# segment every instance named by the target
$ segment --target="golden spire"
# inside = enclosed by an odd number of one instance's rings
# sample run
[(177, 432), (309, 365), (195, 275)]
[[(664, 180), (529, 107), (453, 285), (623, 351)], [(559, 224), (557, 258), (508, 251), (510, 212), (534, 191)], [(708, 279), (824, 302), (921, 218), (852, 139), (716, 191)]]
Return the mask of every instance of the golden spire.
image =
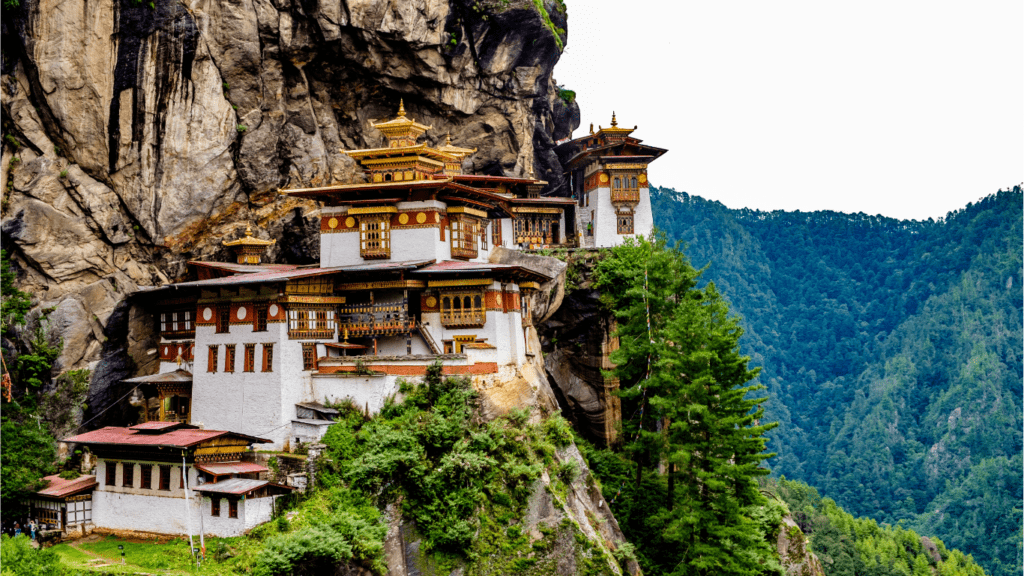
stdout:
[(397, 114), (398, 117), (402, 117), (406, 116), (406, 112), (404, 108), (404, 99), (400, 99), (400, 105), (399, 110)]
[(452, 144), (450, 130), (447, 134), (446, 139), (445, 146), (449, 146)]
[(612, 128), (613, 127), (617, 127), (617, 124), (615, 112), (613, 111), (611, 123)]

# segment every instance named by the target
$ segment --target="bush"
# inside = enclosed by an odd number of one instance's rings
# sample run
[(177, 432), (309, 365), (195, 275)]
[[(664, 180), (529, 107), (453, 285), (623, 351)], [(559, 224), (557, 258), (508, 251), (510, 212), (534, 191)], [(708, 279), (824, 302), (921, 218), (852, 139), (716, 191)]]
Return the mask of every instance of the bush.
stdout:
[(59, 556), (51, 550), (37, 550), (32, 547), (28, 536), (22, 535), (12, 538), (3, 534), (0, 538), (0, 561), (3, 576), (60, 576), (62, 572)]

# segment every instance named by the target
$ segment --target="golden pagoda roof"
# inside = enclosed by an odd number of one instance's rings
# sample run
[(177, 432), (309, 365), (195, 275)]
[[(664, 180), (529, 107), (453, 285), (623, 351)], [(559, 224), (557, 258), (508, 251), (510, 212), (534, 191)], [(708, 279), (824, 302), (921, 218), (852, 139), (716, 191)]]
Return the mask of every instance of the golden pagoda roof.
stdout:
[(231, 247), (236, 246), (267, 246), (275, 244), (277, 240), (264, 240), (253, 237), (253, 233), (250, 225), (247, 225), (245, 236), (236, 240), (222, 242), (223, 245)]
[(406, 112), (404, 108), (404, 99), (400, 101), (400, 106), (396, 118), (383, 122), (372, 124), (372, 126), (381, 132), (389, 139), (396, 138), (407, 137), (415, 139), (431, 128), (431, 126), (424, 125), (406, 117)]
[(454, 146), (451, 141), (450, 131), (447, 135), (445, 144), (436, 149), (440, 151), (458, 158), (462, 158), (477, 151), (477, 147), (471, 149)]
[(613, 111), (611, 123), (611, 127), (605, 128), (599, 126), (598, 134), (602, 133), (623, 136), (627, 135), (636, 130), (636, 125), (633, 129), (623, 128), (618, 128), (615, 112)]
[(410, 146), (388, 147), (367, 149), (349, 150), (341, 150), (340, 152), (349, 156), (355, 159), (378, 156), (385, 156), (420, 155), (448, 160), (454, 155), (451, 153), (428, 147), (426, 143), (422, 143)]

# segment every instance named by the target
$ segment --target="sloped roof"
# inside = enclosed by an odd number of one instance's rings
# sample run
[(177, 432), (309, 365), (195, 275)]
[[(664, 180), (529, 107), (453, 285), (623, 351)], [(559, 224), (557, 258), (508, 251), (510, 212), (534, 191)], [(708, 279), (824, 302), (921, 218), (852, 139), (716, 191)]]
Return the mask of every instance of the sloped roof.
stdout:
[(42, 478), (49, 483), (46, 488), (37, 492), (38, 495), (55, 498), (62, 498), (66, 497), (95, 488), (98, 484), (94, 475), (84, 475), (74, 479), (64, 479), (57, 475), (52, 475)]
[(63, 442), (72, 442), (93, 445), (137, 446), (160, 447), (187, 448), (194, 446), (211, 439), (223, 436), (232, 436), (247, 440), (251, 443), (270, 443), (271, 440), (251, 436), (234, 432), (218, 430), (203, 430), (192, 428), (179, 428), (163, 433), (154, 434), (149, 431), (118, 427), (107, 427), (64, 439)]
[(270, 483), (266, 480), (260, 480), (240, 478), (234, 478), (214, 483), (209, 483), (198, 485), (193, 488), (196, 492), (234, 494), (244, 494), (253, 491)]
[(266, 472), (269, 470), (267, 467), (253, 462), (226, 462), (224, 463), (209, 463), (195, 464), (197, 469), (207, 473), (215, 475), (242, 474)]
[(193, 383), (193, 374), (183, 369), (177, 369), (175, 371), (136, 377), (124, 380), (122, 382), (135, 383), (164, 384)]

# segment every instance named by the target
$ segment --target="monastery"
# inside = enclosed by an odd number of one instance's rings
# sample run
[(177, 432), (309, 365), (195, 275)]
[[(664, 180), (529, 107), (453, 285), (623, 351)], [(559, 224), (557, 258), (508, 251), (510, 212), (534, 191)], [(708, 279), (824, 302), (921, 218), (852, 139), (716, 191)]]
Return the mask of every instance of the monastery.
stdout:
[[(268, 519), (274, 498), (291, 489), (258, 479), (268, 470), (252, 461), (253, 448), (288, 451), (321, 439), (336, 412), (324, 405), (345, 400), (374, 413), (398, 390), (398, 379), (421, 377), (431, 363), (441, 360), (445, 374), (467, 375), (477, 386), (516, 376), (529, 357), (540, 357), (529, 308), (529, 295), (552, 279), (537, 269), (491, 261), (500, 249), (611, 247), (634, 235), (650, 235), (653, 226), (646, 168), (666, 150), (643, 145), (616, 123), (557, 147), (572, 197), (541, 195), (548, 182), (532, 178), (463, 174), (463, 161), (477, 150), (446, 143), (436, 148), (417, 141), (432, 127), (413, 121), (400, 103), (396, 118), (371, 125), (385, 138), (381, 148), (342, 151), (363, 166), (366, 183), (280, 190), (282, 194), (320, 201), (320, 263), (305, 266), (262, 263), (263, 252), (275, 241), (262, 239), (249, 227), (242, 238), (222, 243), (236, 252), (236, 262), (190, 261), (188, 281), (139, 292), (135, 303), (152, 311), (159, 334), (159, 373), (130, 379), (146, 397), (158, 398), (157, 409), (145, 413), (146, 422), (126, 428), (110, 427), (65, 439), (88, 446), (99, 459), (90, 514), (96, 527), (180, 534), (186, 529), (186, 509), (179, 501), (190, 489), (204, 496), (188, 509), (207, 519), (205, 531), (220, 535), (238, 534)], [(131, 509), (166, 509), (169, 517), (140, 523), (128, 519)]]

